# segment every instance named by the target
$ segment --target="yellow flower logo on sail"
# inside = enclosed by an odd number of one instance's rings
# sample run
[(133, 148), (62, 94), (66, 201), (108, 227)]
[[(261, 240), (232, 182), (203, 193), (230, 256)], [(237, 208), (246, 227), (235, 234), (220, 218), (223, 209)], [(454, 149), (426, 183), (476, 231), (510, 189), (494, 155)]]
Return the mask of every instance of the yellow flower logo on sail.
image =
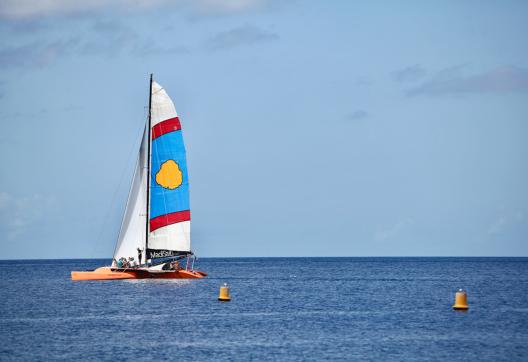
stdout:
[(155, 178), (157, 183), (166, 189), (173, 190), (177, 188), (182, 184), (183, 176), (178, 164), (173, 160), (168, 160), (161, 165), (160, 170), (156, 174)]

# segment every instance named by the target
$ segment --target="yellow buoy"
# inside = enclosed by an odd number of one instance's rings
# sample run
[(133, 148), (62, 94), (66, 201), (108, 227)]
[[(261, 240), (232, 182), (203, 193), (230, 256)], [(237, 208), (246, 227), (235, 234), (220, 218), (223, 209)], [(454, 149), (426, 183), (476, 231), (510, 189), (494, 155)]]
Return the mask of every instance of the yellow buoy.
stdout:
[(229, 286), (225, 282), (220, 288), (220, 290), (218, 300), (226, 302), (231, 300), (229, 292)]
[(469, 308), (467, 302), (467, 296), (466, 292), (461, 289), (459, 289), (455, 296), (455, 304), (453, 305), (453, 309), (458, 310), (466, 310)]

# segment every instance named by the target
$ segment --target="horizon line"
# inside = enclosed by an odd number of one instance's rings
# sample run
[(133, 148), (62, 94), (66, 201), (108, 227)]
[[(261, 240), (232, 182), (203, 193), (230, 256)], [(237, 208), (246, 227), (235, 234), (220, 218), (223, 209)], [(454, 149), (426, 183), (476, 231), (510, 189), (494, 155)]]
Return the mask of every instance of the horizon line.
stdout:
[[(313, 258), (311, 259), (320, 258), (366, 258), (528, 258), (528, 256), (498, 256), (486, 255), (456, 256), (450, 256), (444, 255), (442, 256), (216, 256), (200, 257), (197, 259), (239, 259), (243, 258), (248, 259), (282, 259), (305, 258)], [(5, 259), (0, 259), (0, 262), (7, 261), (33, 261), (68, 260), (98, 260), (113, 259), (110, 257), (97, 257), (95, 258), (31, 258), (23, 259), (19, 258)]]

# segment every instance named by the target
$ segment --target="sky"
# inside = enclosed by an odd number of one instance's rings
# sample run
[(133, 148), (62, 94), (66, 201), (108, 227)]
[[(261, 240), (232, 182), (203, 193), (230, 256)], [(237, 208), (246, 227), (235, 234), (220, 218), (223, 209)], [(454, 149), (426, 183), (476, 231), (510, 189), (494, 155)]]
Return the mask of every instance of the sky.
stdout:
[(274, 256), (528, 256), (528, 1), (392, 1), (154, 0), (114, 0), (72, 1), (0, 0), (0, 259), (61, 258), (110, 258), (116, 241), (147, 111), (149, 73), (163, 86), (174, 101), (181, 120), (187, 149), (191, 197), (193, 250), (199, 257)]

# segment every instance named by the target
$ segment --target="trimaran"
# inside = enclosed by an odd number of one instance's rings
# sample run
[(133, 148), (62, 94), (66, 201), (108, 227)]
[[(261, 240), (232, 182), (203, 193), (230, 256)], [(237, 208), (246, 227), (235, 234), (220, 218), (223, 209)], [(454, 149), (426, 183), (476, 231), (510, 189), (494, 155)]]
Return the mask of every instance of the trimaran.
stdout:
[(102, 280), (159, 278), (163, 279), (204, 278), (207, 274), (194, 269), (195, 257), (190, 248), (190, 222), (189, 187), (185, 148), (181, 128), (181, 124), (172, 101), (162, 87), (154, 81), (151, 74), (150, 79), (149, 110), (129, 195), (111, 266), (105, 266), (89, 271), (71, 271), (71, 280)]

